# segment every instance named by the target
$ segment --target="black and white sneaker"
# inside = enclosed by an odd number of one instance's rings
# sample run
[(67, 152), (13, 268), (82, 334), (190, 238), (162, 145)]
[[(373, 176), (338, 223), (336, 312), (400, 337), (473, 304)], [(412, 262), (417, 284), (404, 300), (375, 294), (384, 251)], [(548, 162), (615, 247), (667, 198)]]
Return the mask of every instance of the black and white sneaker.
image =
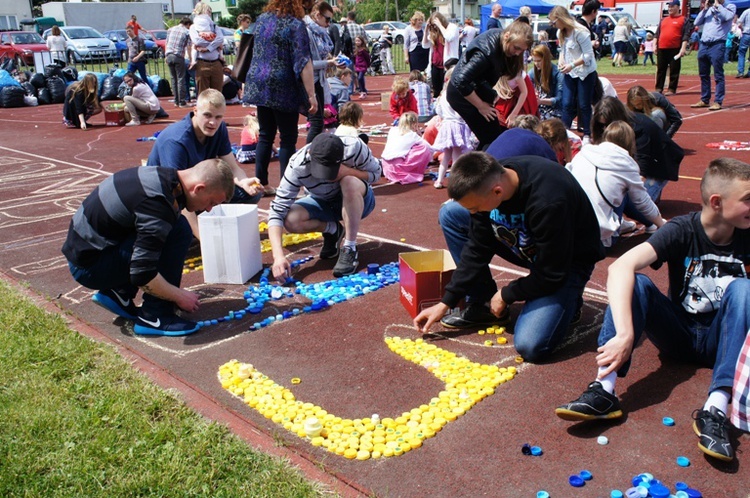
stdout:
[(618, 398), (604, 390), (600, 382), (596, 381), (591, 383), (579, 398), (555, 409), (556, 415), (564, 420), (573, 421), (583, 421), (600, 419), (605, 420), (619, 418), (623, 415)]
[(345, 234), (344, 227), (337, 221), (336, 232), (334, 233), (323, 233), (323, 245), (319, 254), (320, 259), (331, 259), (336, 258), (339, 254), (340, 243)]
[(132, 298), (126, 298), (123, 293), (110, 289), (105, 290), (101, 290), (92, 296), (92, 301), (98, 305), (119, 316), (131, 320), (135, 320), (138, 315), (138, 308), (133, 302)]
[(703, 410), (695, 410), (692, 415), (694, 420), (693, 429), (700, 439), (698, 446), (701, 451), (714, 458), (728, 462), (733, 460), (735, 456), (735, 452), (730, 443), (727, 425), (728, 423), (726, 416), (722, 411), (715, 407), (711, 407), (709, 411)]
[(464, 310), (460, 310), (453, 313), (442, 318), (441, 323), (444, 327), (457, 329), (474, 328), (495, 325), (504, 325), (510, 322), (510, 317), (509, 310), (506, 308), (499, 318), (495, 316), (486, 305), (478, 304), (470, 304)]
[(358, 251), (349, 247), (343, 247), (341, 250), (336, 264), (333, 269), (333, 276), (337, 278), (353, 274), (357, 271), (358, 265)]
[(134, 332), (139, 335), (160, 336), (184, 336), (196, 332), (201, 327), (195, 322), (184, 319), (173, 313), (165, 316), (155, 317), (142, 313), (135, 319)]

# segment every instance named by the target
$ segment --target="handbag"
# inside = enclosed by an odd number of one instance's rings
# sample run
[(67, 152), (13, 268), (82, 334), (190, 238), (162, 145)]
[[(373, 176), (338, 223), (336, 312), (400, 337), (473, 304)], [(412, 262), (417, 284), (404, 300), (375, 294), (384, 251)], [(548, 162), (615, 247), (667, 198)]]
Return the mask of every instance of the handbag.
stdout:
[(253, 54), (254, 42), (254, 35), (249, 33), (243, 33), (241, 37), (240, 44), (232, 71), (232, 76), (238, 80), (244, 82), (251, 64)]

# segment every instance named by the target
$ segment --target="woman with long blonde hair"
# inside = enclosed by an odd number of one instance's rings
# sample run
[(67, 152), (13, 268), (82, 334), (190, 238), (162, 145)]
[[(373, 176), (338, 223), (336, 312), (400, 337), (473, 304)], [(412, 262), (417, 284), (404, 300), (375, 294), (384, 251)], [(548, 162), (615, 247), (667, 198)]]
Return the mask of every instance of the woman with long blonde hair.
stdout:
[(526, 23), (515, 21), (504, 30), (489, 30), (476, 37), (471, 47), (467, 49), (456, 66), (446, 90), (447, 102), (464, 120), (479, 141), (479, 150), (492, 143), (506, 128), (498, 120), (494, 105), (498, 96), (494, 87), (502, 76), (514, 77), (520, 73), (524, 64), (523, 58), (525, 50), (529, 49), (533, 42), (532, 27)]
[(429, 50), (422, 47), (422, 43), (425, 33), (424, 25), (425, 21), (425, 15), (420, 11), (415, 11), (410, 19), (409, 24), (404, 30), (404, 40), (403, 44), (404, 54), (404, 59), (410, 70), (414, 70), (425, 71), (429, 62)]
[(86, 131), (88, 125), (87, 120), (91, 117), (102, 112), (102, 108), (99, 100), (98, 91), (99, 86), (97, 77), (92, 73), (86, 73), (82, 79), (71, 84), (66, 90), (63, 108), (63, 124), (70, 128), (79, 128)]
[(539, 115), (542, 120), (553, 118), (560, 118), (562, 114), (563, 76), (556, 65), (553, 65), (551, 61), (551, 53), (547, 45), (541, 44), (532, 48), (531, 53), (533, 64), (533, 68), (529, 75), (533, 84), (539, 106)]
[(588, 29), (577, 22), (564, 7), (557, 5), (549, 12), (549, 20), (552, 26), (557, 28), (558, 41), (560, 49), (560, 55), (558, 63), (559, 70), (563, 75), (563, 99), (562, 120), (566, 127), (570, 128), (574, 117), (578, 114), (579, 124), (583, 129), (585, 143), (589, 141), (591, 132), (592, 103), (597, 76), (597, 65)]

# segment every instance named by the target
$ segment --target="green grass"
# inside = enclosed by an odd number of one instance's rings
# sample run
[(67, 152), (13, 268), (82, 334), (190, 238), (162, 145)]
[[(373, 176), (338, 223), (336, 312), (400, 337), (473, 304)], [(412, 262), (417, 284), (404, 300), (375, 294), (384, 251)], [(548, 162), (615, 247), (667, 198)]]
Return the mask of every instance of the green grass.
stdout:
[(325, 495), (320, 485), (308, 482), (287, 462), (256, 452), (224, 427), (202, 418), (169, 393), (155, 386), (134, 369), (109, 346), (94, 342), (67, 328), (61, 316), (46, 314), (1, 281), (0, 286), (0, 453), (0, 497), (97, 497), (130, 496), (290, 497), (299, 498)]

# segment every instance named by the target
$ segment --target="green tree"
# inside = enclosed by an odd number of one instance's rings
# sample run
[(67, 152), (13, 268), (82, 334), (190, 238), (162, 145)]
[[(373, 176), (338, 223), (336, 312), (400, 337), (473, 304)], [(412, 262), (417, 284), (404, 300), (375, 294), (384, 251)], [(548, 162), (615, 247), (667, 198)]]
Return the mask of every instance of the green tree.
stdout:
[(428, 16), (434, 9), (432, 0), (398, 0), (398, 18), (396, 15), (396, 0), (363, 0), (356, 4), (357, 19), (357, 23), (374, 22), (386, 20), (386, 6), (388, 10), (387, 20), (394, 20), (398, 19), (407, 22), (414, 12), (418, 10)]
[(262, 14), (267, 4), (267, 0), (239, 0), (236, 7), (228, 10), (234, 18), (243, 13), (249, 15), (255, 21), (259, 15)]

